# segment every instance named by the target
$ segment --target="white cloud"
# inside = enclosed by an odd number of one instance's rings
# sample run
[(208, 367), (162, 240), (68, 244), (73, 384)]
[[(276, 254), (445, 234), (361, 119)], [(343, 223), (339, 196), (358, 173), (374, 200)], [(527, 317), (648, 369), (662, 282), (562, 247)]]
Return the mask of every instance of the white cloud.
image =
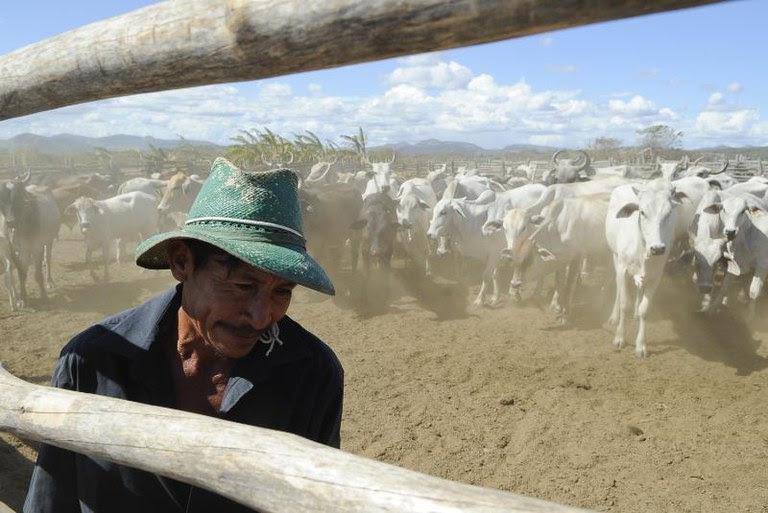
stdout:
[(22, 132), (34, 132), (48, 135), (63, 132), (97, 136), (124, 133), (170, 138), (180, 134), (186, 137), (226, 143), (239, 129), (267, 127), (287, 135), (309, 129), (324, 138), (336, 139), (340, 134), (351, 133), (360, 125), (368, 133), (371, 145), (404, 140), (413, 141), (430, 137), (467, 140), (489, 147), (498, 147), (514, 142), (550, 145), (578, 145), (600, 135), (616, 137), (630, 144), (636, 140), (636, 130), (654, 123), (667, 123), (685, 132), (685, 144), (749, 141), (763, 143), (768, 141), (768, 123), (760, 122), (758, 110), (729, 105), (729, 94), (711, 95), (702, 113), (686, 114), (685, 105), (664, 105), (663, 98), (620, 91), (606, 97), (590, 96), (579, 90), (547, 89), (525, 80), (502, 80), (488, 73), (474, 73), (461, 63), (441, 58), (440, 53), (397, 59), (396, 69), (382, 80), (380, 90), (361, 96), (342, 96), (331, 94), (333, 87), (318, 80), (294, 89), (285, 79), (261, 81), (251, 86), (219, 85), (134, 96), (75, 106), (0, 123), (0, 138)]
[(609, 107), (612, 112), (626, 116), (634, 117), (647, 116), (653, 115), (658, 113), (654, 103), (650, 100), (638, 95), (634, 95), (628, 102), (620, 99), (611, 99), (609, 102)]
[(550, 66), (550, 71), (557, 73), (568, 74), (572, 74), (578, 72), (578, 66), (571, 64), (564, 65), (560, 65)]
[(388, 77), (389, 83), (393, 85), (407, 84), (418, 87), (444, 89), (454, 89), (463, 87), (472, 79), (472, 72), (468, 68), (453, 61), (449, 62), (442, 62), (423, 64), (405, 66), (396, 68)]
[(292, 89), (290, 85), (282, 83), (276, 82), (270, 82), (262, 86), (260, 90), (261, 95), (265, 97), (287, 97), (292, 95)]
[(749, 109), (732, 111), (715, 111), (709, 110), (701, 112), (697, 117), (695, 123), (696, 129), (705, 134), (726, 134), (743, 133), (755, 122), (759, 119), (757, 111)]
[(737, 82), (734, 81), (729, 84), (727, 88), (729, 92), (734, 93), (738, 93), (742, 91), (743, 90), (743, 86), (741, 83)]
[(718, 91), (716, 91), (710, 95), (708, 100), (708, 104), (713, 105), (718, 105), (723, 103), (724, 97), (722, 93)]
[(555, 42), (555, 40), (551, 37), (543, 37), (539, 42), (540, 45), (546, 47), (552, 46)]

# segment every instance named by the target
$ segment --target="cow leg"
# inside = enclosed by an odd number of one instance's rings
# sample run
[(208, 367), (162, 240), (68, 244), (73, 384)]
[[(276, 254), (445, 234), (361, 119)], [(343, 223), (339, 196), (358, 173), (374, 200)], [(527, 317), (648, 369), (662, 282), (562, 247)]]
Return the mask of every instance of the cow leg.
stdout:
[(8, 292), (10, 306), (12, 311), (17, 311), (17, 300), (15, 292), (13, 276), (13, 266), (11, 260), (6, 257), (4, 266), (5, 270), (4, 282)]
[(643, 358), (647, 356), (646, 337), (646, 320), (651, 301), (653, 296), (662, 276), (662, 272), (658, 272), (656, 276), (651, 280), (645, 283), (642, 289), (638, 289), (638, 296), (640, 296), (637, 309), (637, 317), (639, 321), (638, 330), (635, 345), (635, 353), (638, 358)]
[(564, 311), (563, 302), (568, 300), (565, 294), (566, 290), (567, 267), (560, 267), (555, 272), (555, 277), (554, 292), (550, 302), (550, 310), (554, 313), (558, 315)]
[(629, 313), (628, 287), (629, 287), (626, 270), (622, 267), (617, 267), (617, 294), (615, 307), (618, 313), (618, 316), (613, 344), (619, 350), (624, 344), (626, 318)]
[(499, 301), (499, 292), (500, 288), (499, 283), (499, 269), (498, 262), (494, 260), (493, 266), (491, 271), (492, 287), (492, 294), (490, 302), (491, 305), (497, 305)]
[(720, 310), (724, 304), (724, 300), (732, 287), (734, 278), (732, 274), (725, 272), (721, 285), (712, 296), (712, 299), (709, 312)]
[(47, 289), (51, 291), (54, 287), (54, 283), (52, 277), (51, 265), (52, 259), (52, 255), (53, 239), (44, 246), (44, 258), (45, 284)]
[(620, 312), (619, 290), (621, 286), (621, 282), (625, 279), (618, 270), (619, 267), (617, 255), (613, 255), (613, 265), (615, 285), (613, 306), (607, 323), (609, 327), (615, 327), (618, 323)]
[(116, 253), (116, 263), (120, 264), (122, 261), (124, 246), (123, 239), (119, 238), (120, 239), (116, 239), (115, 243)]
[(109, 265), (110, 261), (109, 254), (109, 244), (105, 241), (102, 245), (102, 254), (103, 258), (102, 258), (104, 274), (104, 280), (109, 282)]
[(482, 306), (486, 288), (486, 279), (485, 274), (484, 272), (483, 276), (479, 293), (473, 302), (474, 307), (475, 306)]
[(747, 317), (747, 322), (752, 322), (755, 317), (756, 304), (764, 286), (765, 279), (768, 269), (764, 270), (757, 269), (752, 279), (749, 289), (749, 303)]
[(570, 312), (574, 294), (581, 270), (581, 266), (582, 262), (581, 258), (577, 257), (571, 261), (571, 262), (568, 266), (565, 283), (563, 290), (563, 307), (560, 313), (559, 317), (560, 323), (565, 323)]
[(40, 248), (38, 254), (36, 254), (34, 260), (35, 264), (35, 279), (37, 283), (40, 290), (40, 296), (42, 301), (47, 301), (48, 299), (45, 284), (44, 261), (44, 248)]

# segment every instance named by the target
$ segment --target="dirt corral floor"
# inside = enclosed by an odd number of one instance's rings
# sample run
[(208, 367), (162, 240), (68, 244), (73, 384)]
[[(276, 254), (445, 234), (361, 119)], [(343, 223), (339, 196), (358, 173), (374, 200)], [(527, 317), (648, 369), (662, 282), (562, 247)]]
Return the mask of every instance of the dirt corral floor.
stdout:
[[(334, 347), (346, 370), (343, 450), (435, 475), (601, 511), (644, 512), (768, 512), (768, 323), (760, 324), (753, 334), (733, 315), (700, 318), (690, 313), (695, 306), (690, 297), (675, 291), (687, 285), (680, 280), (666, 280), (648, 332), (650, 358), (638, 362), (631, 343), (619, 352), (611, 347), (612, 334), (601, 328), (602, 317), (590, 314), (597, 294), (584, 294), (572, 324), (561, 328), (546, 309), (532, 301), (490, 309), (468, 308), (465, 315), (443, 307), (438, 299), (419, 303), (411, 294), (413, 280), (392, 278), (390, 306), (362, 314), (351, 307), (361, 305), (361, 296), (342, 297), (334, 302), (306, 292), (297, 293), (290, 314)], [(70, 336), (107, 315), (143, 301), (172, 284), (167, 272), (141, 272), (129, 262), (113, 268), (111, 284), (95, 284), (82, 264), (83, 246), (66, 231), (55, 251), (54, 275), (57, 285), (47, 306), (35, 302), (23, 312), (11, 313), (5, 301), (0, 306), (0, 359), (13, 374), (35, 383), (47, 383), (58, 352)], [(35, 454), (34, 445), (0, 434), (0, 501), (20, 511)], [(432, 296), (450, 295), (452, 289), (437, 287)], [(38, 297), (34, 281), (30, 287), (32, 298)]]

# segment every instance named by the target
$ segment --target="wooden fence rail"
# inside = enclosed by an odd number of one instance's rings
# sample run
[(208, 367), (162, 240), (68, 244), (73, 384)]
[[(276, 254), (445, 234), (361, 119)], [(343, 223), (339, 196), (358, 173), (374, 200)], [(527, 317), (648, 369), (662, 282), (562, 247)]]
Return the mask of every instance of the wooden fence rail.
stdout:
[(0, 120), (73, 104), (123, 95), (208, 84), (249, 80), (504, 39), (597, 22), (711, 3), (717, 0), (216, 0), (179, 0), (163, 2), (111, 19), (94, 23), (18, 50), (0, 58)]
[(20, 436), (162, 475), (213, 491), (264, 513), (422, 513), (461, 513), (542, 512), (574, 513), (584, 511), (502, 492), (445, 480), (360, 457), (321, 445), (291, 434), (253, 427), (176, 410), (30, 384), (16, 378), (0, 367), (0, 428)]

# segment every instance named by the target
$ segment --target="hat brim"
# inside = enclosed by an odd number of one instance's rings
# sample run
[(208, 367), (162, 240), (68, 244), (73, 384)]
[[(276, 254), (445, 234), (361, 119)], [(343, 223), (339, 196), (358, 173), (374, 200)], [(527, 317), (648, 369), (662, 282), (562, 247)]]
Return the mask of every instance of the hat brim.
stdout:
[(169, 269), (166, 250), (167, 244), (174, 240), (191, 239), (208, 243), (234, 256), (248, 264), (287, 280), (328, 295), (335, 295), (333, 284), (321, 266), (305, 251), (277, 245), (267, 242), (223, 239), (191, 230), (177, 230), (156, 235), (140, 243), (136, 250), (136, 263), (141, 267), (149, 269)]

